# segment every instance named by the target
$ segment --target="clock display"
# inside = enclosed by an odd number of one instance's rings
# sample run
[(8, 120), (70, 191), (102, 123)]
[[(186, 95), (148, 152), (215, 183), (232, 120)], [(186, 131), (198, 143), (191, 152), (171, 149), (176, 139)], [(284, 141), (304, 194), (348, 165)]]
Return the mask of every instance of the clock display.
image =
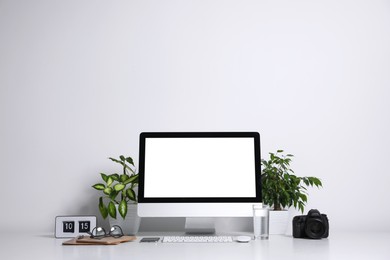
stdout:
[(86, 232), (84, 233), (90, 232), (90, 221), (79, 221), (79, 232)]
[(75, 228), (74, 221), (63, 221), (63, 232), (66, 233), (74, 233)]
[(89, 216), (91, 215), (85, 216), (57, 216), (55, 222), (56, 220), (55, 227), (55, 238), (65, 238), (76, 237), (82, 235), (86, 235), (97, 226), (97, 220), (96, 216)]

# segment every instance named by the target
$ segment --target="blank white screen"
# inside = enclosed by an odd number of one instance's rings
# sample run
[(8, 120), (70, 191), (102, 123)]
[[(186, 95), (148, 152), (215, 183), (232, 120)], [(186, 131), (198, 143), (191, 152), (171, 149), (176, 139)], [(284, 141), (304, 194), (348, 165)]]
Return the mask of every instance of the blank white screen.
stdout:
[(145, 167), (144, 172), (145, 176), (144, 193), (144, 197), (171, 197), (175, 198), (186, 197), (256, 197), (255, 170), (254, 138), (232, 138), (146, 138), (145, 143)]

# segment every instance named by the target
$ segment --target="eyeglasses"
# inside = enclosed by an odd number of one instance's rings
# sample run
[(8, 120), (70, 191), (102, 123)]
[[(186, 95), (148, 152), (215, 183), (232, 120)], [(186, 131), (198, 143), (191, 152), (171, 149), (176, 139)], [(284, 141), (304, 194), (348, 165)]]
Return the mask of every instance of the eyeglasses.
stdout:
[(90, 235), (90, 238), (99, 239), (101, 239), (105, 237), (111, 237), (118, 238), (124, 236), (123, 232), (120, 226), (116, 225), (115, 225), (111, 227), (109, 232), (105, 232), (107, 231), (103, 228), (101, 227), (96, 227), (90, 232), (87, 233)]

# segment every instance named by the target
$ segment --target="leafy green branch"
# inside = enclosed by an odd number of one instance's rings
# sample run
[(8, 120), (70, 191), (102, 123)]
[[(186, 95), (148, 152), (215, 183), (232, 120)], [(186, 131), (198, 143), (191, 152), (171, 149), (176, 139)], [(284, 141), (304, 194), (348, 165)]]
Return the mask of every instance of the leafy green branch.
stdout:
[[(104, 173), (100, 173), (102, 179), (105, 183), (97, 183), (92, 186), (95, 189), (103, 192), (103, 196), (99, 197), (99, 210), (103, 218), (106, 218), (109, 214), (112, 218), (116, 218), (116, 209), (115, 205), (118, 205), (118, 211), (123, 219), (127, 214), (127, 204), (132, 201), (133, 203), (137, 203), (137, 196), (134, 189), (138, 184), (138, 174), (136, 174), (135, 169), (134, 163), (132, 158), (121, 155), (118, 159), (112, 158), (108, 158), (112, 161), (121, 165), (123, 169), (122, 174), (118, 174), (116, 173), (108, 175)], [(104, 198), (109, 200), (108, 204), (104, 203)]]
[(262, 181), (262, 193), (263, 202), (268, 205), (273, 206), (274, 210), (280, 210), (283, 208), (293, 206), (298, 209), (303, 213), (305, 205), (307, 201), (307, 187), (311, 186), (322, 187), (322, 183), (321, 180), (315, 177), (298, 177), (294, 175), (294, 171), (289, 167), (293, 156), (292, 154), (283, 155), (284, 150), (279, 150), (275, 153), (269, 153), (270, 156), (268, 160), (261, 160), (263, 168), (261, 177)]

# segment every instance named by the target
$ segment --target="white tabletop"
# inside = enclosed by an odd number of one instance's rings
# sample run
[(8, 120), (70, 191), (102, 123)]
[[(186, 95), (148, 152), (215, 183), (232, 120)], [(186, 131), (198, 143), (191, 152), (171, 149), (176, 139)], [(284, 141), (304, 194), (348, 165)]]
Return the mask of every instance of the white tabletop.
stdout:
[(325, 259), (390, 259), (390, 232), (371, 232), (367, 233), (351, 232), (336, 232), (327, 239), (316, 240), (302, 239), (294, 239), (290, 236), (271, 235), (269, 240), (253, 241), (246, 243), (240, 243), (194, 244), (190, 243), (184, 244), (148, 243), (139, 243), (140, 238), (158, 235), (151, 233), (143, 233), (138, 236), (136, 241), (113, 246), (63, 246), (62, 242), (66, 239), (56, 239), (51, 235), (13, 235), (2, 233), (0, 237), (0, 259), (74, 259), (109, 259), (113, 260), (130, 259), (154, 259), (158, 260), (167, 259), (246, 259), (314, 259), (318, 260)]

